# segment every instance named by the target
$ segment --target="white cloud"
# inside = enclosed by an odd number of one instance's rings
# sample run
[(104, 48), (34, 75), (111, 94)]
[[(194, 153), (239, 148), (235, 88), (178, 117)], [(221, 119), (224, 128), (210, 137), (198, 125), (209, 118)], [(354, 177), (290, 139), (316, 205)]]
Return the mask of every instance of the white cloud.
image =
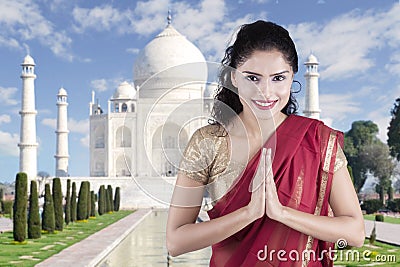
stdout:
[(13, 87), (6, 88), (2, 87), (0, 87), (0, 103), (1, 103), (8, 106), (17, 105), (18, 103), (18, 101), (14, 98), (17, 91), (17, 88)]
[(3, 123), (7, 123), (11, 122), (11, 117), (9, 115), (5, 114), (1, 115), (0, 116), (0, 125)]
[(19, 135), (6, 132), (0, 131), (0, 153), (4, 156), (13, 156), (17, 157), (19, 154), (18, 146), (17, 145), (19, 141)]
[(351, 114), (356, 114), (361, 111), (360, 104), (354, 101), (354, 94), (320, 94), (320, 106), (324, 108), (322, 108), (321, 116), (325, 118), (329, 118), (330, 120), (337, 121), (343, 120)]
[(91, 83), (90, 84), (93, 89), (99, 92), (103, 92), (109, 90), (115, 90), (118, 86), (124, 79), (122, 78), (114, 78), (112, 79), (99, 79), (91, 81)]
[(37, 3), (29, 0), (2, 0), (0, 12), (0, 35), (3, 36), (0, 40), (0, 45), (15, 47), (21, 42), (37, 40), (43, 45), (47, 47), (56, 55), (71, 61), (73, 57), (69, 52), (69, 47), (72, 41), (65, 31), (56, 31), (54, 24), (44, 17)]
[(140, 51), (140, 49), (138, 48), (128, 48), (126, 51), (131, 54), (134, 54), (135, 55), (139, 53)]
[(385, 69), (389, 71), (391, 73), (398, 76), (400, 75), (400, 53), (398, 53), (393, 55), (392, 55), (390, 59), (390, 62), (385, 65)]
[[(82, 120), (78, 121), (72, 118), (69, 118), (68, 123), (68, 130), (72, 133), (88, 134), (89, 130), (89, 120), (87, 119)], [(57, 121), (56, 119), (50, 118), (46, 118), (41, 121), (41, 123), (44, 125), (54, 129), (55, 130), (56, 129)]]
[(296, 25), (289, 25), (288, 28), (295, 40), (299, 52), (304, 60), (311, 50), (318, 57), (321, 64), (321, 78), (330, 80), (340, 78), (352, 77), (366, 72), (370, 68), (376, 64), (371, 53), (380, 49), (388, 44), (393, 46), (400, 44), (400, 19), (398, 15), (400, 11), (399, 6), (395, 4), (390, 10), (380, 12), (369, 10), (362, 13), (361, 11), (356, 9), (352, 11), (336, 17), (324, 24), (319, 24), (312, 22), (301, 23)]
[(80, 140), (82, 146), (85, 147), (89, 148), (90, 140), (89, 134), (86, 135), (82, 138)]

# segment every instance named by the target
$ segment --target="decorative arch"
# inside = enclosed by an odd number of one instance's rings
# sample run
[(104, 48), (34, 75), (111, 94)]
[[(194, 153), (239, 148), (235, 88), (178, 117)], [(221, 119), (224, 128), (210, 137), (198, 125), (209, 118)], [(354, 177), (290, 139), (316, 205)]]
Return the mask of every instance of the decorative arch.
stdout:
[(118, 147), (131, 147), (131, 132), (129, 128), (125, 126), (122, 126), (117, 129), (115, 137), (115, 146)]
[(131, 160), (129, 156), (123, 154), (118, 156), (116, 161), (115, 164), (116, 176), (131, 176), (132, 171), (131, 166)]
[(94, 133), (95, 131), (95, 145), (94, 143), (95, 148), (104, 148), (105, 146), (105, 129), (104, 125), (100, 125), (96, 127)]
[(121, 107), (121, 112), (127, 112), (128, 111), (128, 107), (126, 103), (123, 103)]
[(173, 123), (167, 123), (157, 128), (157, 129), (153, 135), (152, 140), (152, 159), (153, 167), (156, 172), (156, 175), (171, 176), (175, 176), (177, 173), (180, 160), (183, 151), (181, 151), (185, 146), (188, 140), (188, 135), (185, 129), (182, 129), (177, 125)]

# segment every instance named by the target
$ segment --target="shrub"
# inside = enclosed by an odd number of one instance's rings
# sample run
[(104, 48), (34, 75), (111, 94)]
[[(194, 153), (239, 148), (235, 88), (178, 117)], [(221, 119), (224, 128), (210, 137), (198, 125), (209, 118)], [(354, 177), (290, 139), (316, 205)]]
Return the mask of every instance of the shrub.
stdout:
[(69, 178), (67, 181), (67, 191), (65, 199), (66, 200), (65, 211), (65, 222), (67, 226), (70, 223), (71, 219), (71, 187), (71, 181)]
[(388, 201), (387, 205), (388, 209), (394, 212), (400, 212), (400, 198), (396, 199), (394, 199), (390, 201)]
[(60, 178), (54, 178), (53, 181), (53, 186), (52, 190), (53, 196), (54, 209), (55, 219), (55, 230), (62, 231), (63, 229), (63, 225), (64, 221), (63, 216), (63, 209), (62, 196), (61, 183)]
[(1, 202), (2, 210), (4, 214), (10, 214), (11, 216), (12, 212), (13, 206), (13, 201), (11, 200), (2, 200)]
[(110, 185), (108, 185), (106, 195), (107, 193), (107, 212), (112, 212), (114, 210), (113, 195), (112, 186)]
[(45, 188), (45, 195), (43, 211), (42, 216), (42, 230), (46, 231), (49, 233), (53, 233), (55, 229), (55, 217), (53, 199), (52, 194), (51, 196), (50, 185), (46, 183)]
[(379, 222), (383, 222), (385, 217), (384, 218), (383, 214), (375, 214), (375, 221)]
[(40, 216), (39, 212), (38, 193), (37, 184), (35, 181), (31, 181), (30, 190), (29, 206), (28, 221), (28, 238), (31, 239), (37, 239), (41, 237), (41, 231)]
[(4, 195), (4, 193), (3, 188), (0, 188), (0, 214), (2, 211), (2, 203), (1, 205)]
[(116, 187), (114, 199), (114, 211), (119, 211), (120, 205), (120, 187)]
[(89, 181), (85, 182), (87, 183), (87, 214), (86, 219), (89, 219), (91, 212), (91, 206), (92, 208), (91, 202), (90, 183)]
[(25, 241), (27, 228), (27, 177), (26, 173), (18, 173), (16, 177), (15, 192), (15, 199), (13, 209), (13, 236), (15, 241), (20, 242)]
[(87, 196), (88, 192), (87, 183), (84, 181), (82, 182), (81, 183), (78, 197), (77, 210), (77, 220), (79, 221), (86, 220), (87, 218), (87, 201), (88, 197)]
[(74, 181), (72, 184), (71, 205), (71, 222), (75, 222), (77, 219), (77, 200), (76, 202), (77, 197), (76, 190), (76, 184)]
[(364, 211), (365, 209), (367, 214), (372, 214), (376, 212), (381, 208), (383, 207), (383, 202), (377, 199), (373, 199), (371, 200), (365, 200), (361, 206), (361, 207)]
[(94, 191), (90, 191), (91, 200), (91, 204), (90, 217), (94, 217), (96, 216), (95, 212), (96, 214), (95, 205), (96, 201), (95, 200), (95, 196)]
[(103, 215), (106, 211), (106, 204), (105, 189), (104, 185), (101, 185), (99, 189), (98, 196), (98, 211), (99, 215)]

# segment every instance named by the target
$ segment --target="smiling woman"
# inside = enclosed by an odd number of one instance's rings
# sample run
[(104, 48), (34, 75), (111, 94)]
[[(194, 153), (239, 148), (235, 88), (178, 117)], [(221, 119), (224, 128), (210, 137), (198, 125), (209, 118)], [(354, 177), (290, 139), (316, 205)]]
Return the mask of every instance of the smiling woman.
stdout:
[[(346, 166), (347, 162), (342, 150), (343, 134), (326, 126), (320, 121), (295, 115), (298, 107), (291, 91), (294, 75), (298, 69), (298, 59), (295, 46), (287, 30), (271, 22), (259, 21), (242, 26), (233, 45), (227, 48), (220, 75), (220, 84), (215, 99), (212, 124), (201, 128), (194, 133), (184, 153), (171, 202), (167, 226), (167, 248), (172, 256), (212, 246), (211, 266), (333, 266), (332, 254), (327, 253), (336, 241), (345, 239), (350, 246), (362, 246), (364, 238), (364, 228), (363, 219), (356, 195)], [(196, 223), (205, 188), (210, 195), (212, 208), (208, 212), (211, 221)], [(304, 256), (300, 259), (282, 260), (282, 254), (289, 255), (293, 252)], [(263, 255), (265, 247), (278, 253), (277, 257), (267, 257)]]

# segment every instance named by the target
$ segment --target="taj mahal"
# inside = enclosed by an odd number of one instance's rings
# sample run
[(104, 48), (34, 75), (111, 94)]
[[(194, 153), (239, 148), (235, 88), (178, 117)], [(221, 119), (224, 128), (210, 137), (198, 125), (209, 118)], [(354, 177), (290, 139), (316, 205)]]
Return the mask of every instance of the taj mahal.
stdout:
[[(167, 26), (139, 52), (133, 67), (133, 83), (123, 82), (117, 87), (107, 103), (99, 103), (93, 91), (89, 104), (90, 138), (89, 151), (90, 158), (89, 177), (69, 177), (68, 166), (69, 153), (68, 148), (68, 93), (63, 87), (59, 90), (57, 96), (57, 120), (55, 158), (55, 176), (61, 178), (64, 189), (67, 179), (77, 183), (78, 189), (81, 181), (90, 181), (92, 190), (97, 191), (100, 185), (111, 184), (113, 188), (121, 187), (121, 208), (158, 207), (167, 207), (171, 196), (181, 156), (186, 145), (194, 131), (208, 122), (213, 102), (213, 91), (216, 87), (215, 82), (209, 81), (211, 70), (214, 66), (208, 63), (200, 50), (174, 28), (169, 16)], [(22, 72), (21, 127), (19, 147), (20, 151), (20, 171), (27, 173), (29, 181), (37, 179), (37, 154), (35, 92), (34, 82), (36, 78), (34, 58), (27, 54), (22, 64)], [(304, 115), (316, 119), (320, 117), (318, 86), (318, 59), (312, 53), (305, 63), (306, 70), (304, 75), (306, 82)]]

